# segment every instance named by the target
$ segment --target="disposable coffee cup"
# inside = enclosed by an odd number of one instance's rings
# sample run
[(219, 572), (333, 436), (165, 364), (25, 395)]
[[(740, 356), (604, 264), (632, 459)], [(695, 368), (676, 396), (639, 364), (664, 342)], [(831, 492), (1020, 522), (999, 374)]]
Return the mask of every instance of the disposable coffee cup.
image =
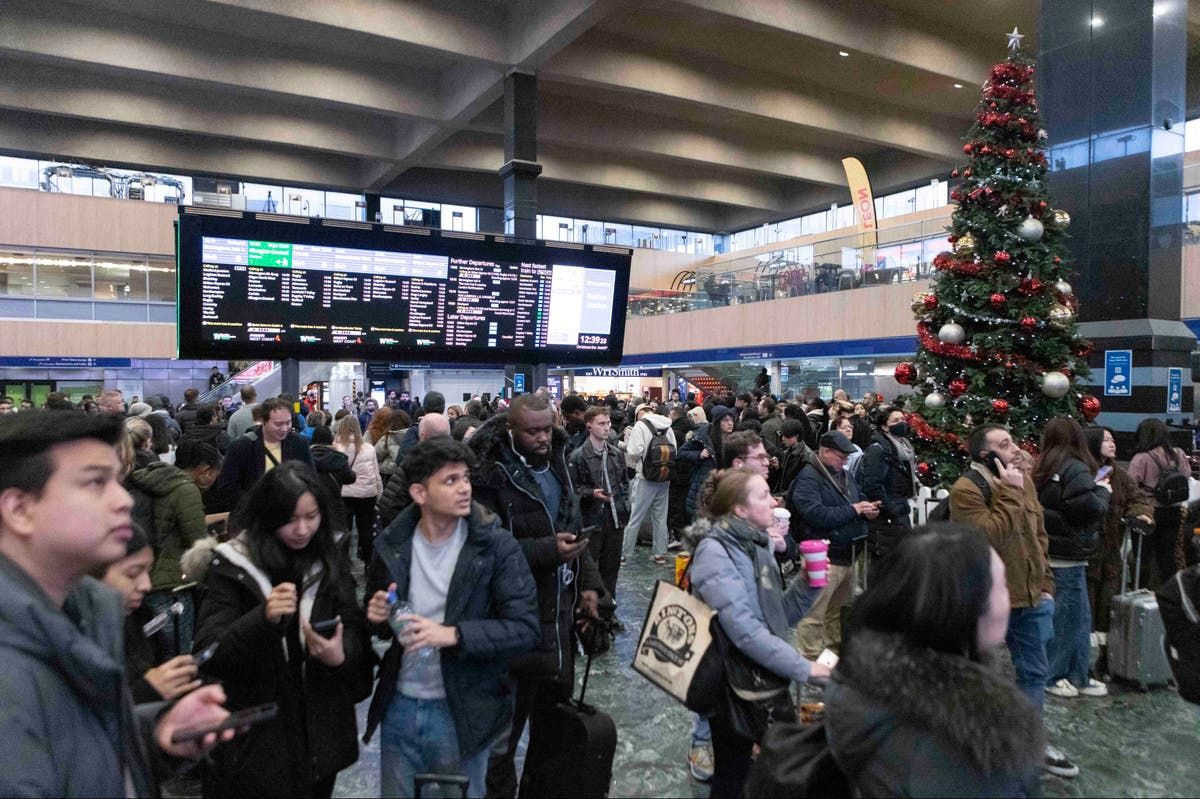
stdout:
[(778, 521), (785, 522), (790, 522), (791, 514), (789, 510), (783, 507), (775, 507), (773, 511), (774, 518)]
[(799, 548), (805, 562), (805, 568), (810, 586), (817, 587), (823, 587), (827, 584), (828, 540), (807, 540), (800, 542)]

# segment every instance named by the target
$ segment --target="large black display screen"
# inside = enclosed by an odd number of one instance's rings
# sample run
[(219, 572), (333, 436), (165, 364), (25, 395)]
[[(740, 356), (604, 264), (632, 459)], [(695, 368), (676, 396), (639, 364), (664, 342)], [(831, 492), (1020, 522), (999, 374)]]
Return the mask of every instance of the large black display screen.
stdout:
[(510, 363), (603, 364), (620, 362), (631, 255), (621, 248), (566, 248), (549, 244), (519, 244), (490, 237), (462, 238), (430, 231), (428, 235), (391, 231), (379, 226), (356, 226), (264, 220), (253, 215), (215, 216), (181, 208), (178, 245), (179, 357), (284, 358), (359, 360), (421, 359), (426, 360)]

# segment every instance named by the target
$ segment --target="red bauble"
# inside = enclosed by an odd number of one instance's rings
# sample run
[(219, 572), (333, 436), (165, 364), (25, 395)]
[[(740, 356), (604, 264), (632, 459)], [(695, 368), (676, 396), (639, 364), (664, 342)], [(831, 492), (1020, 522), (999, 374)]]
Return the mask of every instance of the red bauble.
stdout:
[(897, 382), (904, 385), (911, 385), (915, 379), (916, 375), (915, 365), (910, 362), (901, 362), (895, 367), (894, 376)]
[(1001, 250), (996, 252), (993, 257), (994, 262), (999, 265), (1007, 265), (1011, 260), (1011, 255), (1006, 251)]
[(1057, 256), (1053, 257), (1053, 262), (1056, 266), (1057, 265), (1061, 264), (1061, 258)]
[(951, 179), (952, 178), (958, 178), (960, 173), (958, 169), (954, 169), (950, 174)]
[(955, 190), (950, 193), (950, 199), (955, 202), (961, 201), (961, 193), (957, 190)]
[(1101, 407), (1100, 401), (1097, 397), (1090, 395), (1082, 395), (1078, 401), (1078, 408), (1086, 420), (1090, 422), (1100, 413)]
[(1006, 296), (1002, 293), (997, 292), (990, 295), (989, 301), (993, 308), (999, 310), (1003, 308), (1006, 304), (1007, 300)]
[(979, 150), (980, 154), (985, 155), (990, 154), (991, 148), (987, 145), (983, 145)]
[(932, 472), (932, 466), (926, 462), (921, 462), (917, 464), (916, 469), (919, 477), (924, 478), (928, 477)]
[(1011, 159), (1016, 156), (1016, 152), (1014, 148), (1009, 148), (1005, 150), (1004, 154), (1006, 158)]
[(1035, 317), (1025, 316), (1020, 321), (1020, 325), (1022, 329), (1028, 332), (1031, 332), (1036, 329), (1037, 321)]
[(968, 143), (963, 145), (963, 152), (967, 154), (971, 154), (974, 149), (972, 143)]
[(1031, 295), (1040, 293), (1044, 288), (1044, 284), (1040, 279), (1034, 278), (1024, 278), (1019, 282), (1018, 291), (1024, 295)]
[(964, 170), (962, 174), (964, 178), (970, 178), (972, 175), (972, 170), (968, 168)]
[(1009, 410), (1009, 403), (1003, 399), (996, 399), (992, 401), (991, 405), (993, 413), (1002, 416), (1007, 414)]
[(1039, 452), (1039, 445), (1035, 440), (1029, 439), (1020, 443), (1019, 447), (1023, 450), (1031, 455), (1036, 457)]
[(968, 386), (967, 381), (962, 378), (954, 378), (948, 385), (950, 394), (954, 397), (958, 397), (967, 392)]
[(923, 306), (926, 311), (932, 311), (938, 306), (939, 302), (937, 295), (929, 294), (923, 298)]

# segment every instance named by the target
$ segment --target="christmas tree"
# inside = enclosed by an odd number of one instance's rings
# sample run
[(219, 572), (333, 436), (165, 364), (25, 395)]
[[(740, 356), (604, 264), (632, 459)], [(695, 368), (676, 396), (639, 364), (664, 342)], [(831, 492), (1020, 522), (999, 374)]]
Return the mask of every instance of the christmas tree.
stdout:
[(954, 250), (935, 257), (932, 291), (917, 293), (913, 299), (919, 345), (915, 360), (897, 365), (896, 380), (915, 389), (905, 400), (917, 455), (917, 475), (926, 486), (950, 485), (970, 461), (964, 444), (971, 427), (987, 422), (1005, 424), (1021, 447), (1034, 455), (1046, 420), (1064, 414), (1091, 421), (1099, 411), (1099, 400), (1081, 393), (1075, 381), (1086, 376), (1091, 344), (1078, 335), (1076, 320), (1078, 303), (1070, 285), (1065, 243), (1069, 215), (1051, 207), (1046, 181), (1045, 131), (1041, 129), (1033, 85), (1034, 65), (1021, 51), (1018, 31), (1009, 34), (1009, 58), (993, 67), (983, 87), (975, 121), (962, 148), (969, 162), (950, 174), (962, 182), (950, 197), (956, 205), (948, 238)]

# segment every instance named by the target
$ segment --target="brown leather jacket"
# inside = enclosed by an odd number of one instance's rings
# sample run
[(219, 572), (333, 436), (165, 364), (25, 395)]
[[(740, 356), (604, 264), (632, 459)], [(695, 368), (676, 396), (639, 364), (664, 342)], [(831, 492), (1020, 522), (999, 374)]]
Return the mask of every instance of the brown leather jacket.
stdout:
[(1053, 575), (1049, 568), (1048, 541), (1042, 508), (1032, 481), (1026, 475), (1023, 488), (1019, 490), (998, 480), (984, 467), (973, 464), (969, 467), (981, 472), (991, 487), (990, 503), (985, 503), (981, 489), (971, 480), (963, 476), (953, 484), (950, 494), (950, 516), (953, 521), (974, 526), (984, 532), (1004, 563), (1012, 608), (1035, 607), (1043, 592), (1054, 595)]

